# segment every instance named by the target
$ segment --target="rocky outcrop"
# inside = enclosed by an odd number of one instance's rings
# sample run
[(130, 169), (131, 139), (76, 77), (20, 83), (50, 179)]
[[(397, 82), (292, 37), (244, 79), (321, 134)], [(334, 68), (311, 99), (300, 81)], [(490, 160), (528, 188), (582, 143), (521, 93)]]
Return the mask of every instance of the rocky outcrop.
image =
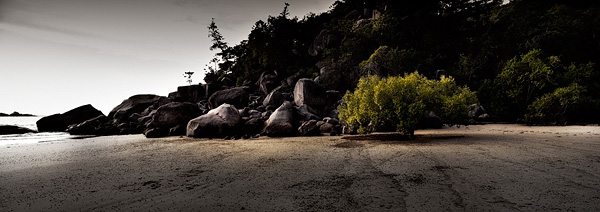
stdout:
[(266, 122), (264, 132), (267, 136), (277, 137), (284, 136), (295, 136), (297, 133), (297, 129), (295, 126), (294, 116), (295, 110), (294, 106), (292, 102), (286, 101), (270, 115), (268, 120)]
[(305, 104), (313, 108), (323, 108), (326, 104), (327, 100), (326, 99), (326, 91), (323, 87), (310, 79), (305, 78), (298, 80), (294, 88), (293, 94), (295, 105), (301, 106)]
[(37, 127), (39, 132), (63, 132), (67, 130), (68, 126), (81, 123), (87, 120), (103, 115), (103, 113), (92, 106), (88, 104), (76, 108), (66, 112), (62, 114), (56, 114), (48, 116), (42, 118), (36, 122)]
[(17, 126), (9, 125), (0, 125), (0, 135), (18, 134), (33, 133), (37, 131), (35, 131), (30, 129)]
[(108, 121), (108, 117), (104, 115), (100, 115), (98, 116), (93, 118), (85, 121), (81, 123), (70, 125), (67, 130), (71, 135), (104, 135), (109, 133), (101, 126)]
[(208, 100), (210, 108), (215, 108), (223, 104), (229, 104), (234, 106), (237, 108), (243, 108), (247, 106), (249, 102), (249, 95), (247, 91), (250, 87), (236, 87), (234, 88), (226, 89), (215, 92)]
[(172, 102), (172, 100), (166, 97), (154, 95), (134, 95), (125, 100), (117, 106), (109, 113), (108, 117), (115, 120), (116, 123), (125, 123), (129, 122), (129, 117), (135, 113), (142, 114), (148, 107), (153, 106), (155, 109), (165, 104)]
[(218, 107), (211, 110), (206, 114), (196, 118), (189, 121), (187, 125), (187, 136), (197, 138), (205, 137), (210, 138), (221, 138), (232, 135), (235, 135), (238, 129), (241, 119), (240, 115), (238, 111), (234, 106), (227, 104), (223, 104)]
[(169, 98), (175, 101), (182, 102), (197, 102), (205, 98), (206, 96), (206, 88), (204, 85), (196, 84), (198, 85), (181, 86), (177, 88), (177, 91), (169, 94)]

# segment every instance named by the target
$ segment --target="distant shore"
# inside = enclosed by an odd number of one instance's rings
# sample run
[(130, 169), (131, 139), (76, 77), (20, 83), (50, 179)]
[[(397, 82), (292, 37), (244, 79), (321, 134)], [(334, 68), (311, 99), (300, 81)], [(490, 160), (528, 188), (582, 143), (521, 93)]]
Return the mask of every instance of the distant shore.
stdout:
[(14, 112), (10, 114), (2, 113), (0, 113), (0, 117), (34, 117), (37, 115), (27, 114), (22, 114), (18, 112)]
[(437, 211), (444, 210), (457, 211), (514, 210), (535, 211), (556, 210), (599, 211), (600, 187), (600, 126), (532, 127), (516, 125), (492, 124), (434, 130), (417, 130), (416, 140), (398, 141), (389, 136), (361, 137), (366, 140), (347, 139), (337, 136), (275, 138), (264, 137), (246, 140), (196, 139), (184, 137), (170, 137), (158, 139), (146, 139), (143, 135), (109, 136), (0, 147), (0, 211), (140, 210), (179, 211), (183, 210), (214, 211)]

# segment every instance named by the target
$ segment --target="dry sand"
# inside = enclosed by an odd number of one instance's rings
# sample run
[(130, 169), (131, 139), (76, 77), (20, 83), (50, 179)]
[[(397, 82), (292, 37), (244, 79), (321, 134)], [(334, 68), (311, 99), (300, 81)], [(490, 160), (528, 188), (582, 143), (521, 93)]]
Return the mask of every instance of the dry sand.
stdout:
[(334, 137), (265, 138), (246, 140), (193, 139), (185, 138), (147, 139), (140, 135), (91, 138), (48, 143), (0, 146), (0, 211), (238, 211), (242, 210), (253, 211), (600, 211), (600, 126), (530, 127), (515, 125), (480, 125), (467, 127), (417, 131), (418, 138), (413, 141), (394, 141), (391, 136), (379, 136), (385, 140), (350, 140)]

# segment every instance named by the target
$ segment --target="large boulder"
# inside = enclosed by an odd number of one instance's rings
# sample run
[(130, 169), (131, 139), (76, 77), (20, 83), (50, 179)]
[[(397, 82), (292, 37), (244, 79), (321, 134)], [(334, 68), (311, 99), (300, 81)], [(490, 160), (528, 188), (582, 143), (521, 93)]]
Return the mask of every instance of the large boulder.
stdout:
[(312, 44), (309, 48), (308, 53), (312, 56), (316, 56), (320, 54), (321, 52), (327, 48), (334, 47), (340, 45), (341, 42), (343, 37), (342, 37), (340, 32), (335, 31), (326, 29), (324, 29), (317, 35)]
[(297, 134), (297, 129), (295, 126), (295, 122), (294, 118), (295, 108), (293, 102), (286, 101), (270, 115), (265, 125), (265, 129), (262, 131), (268, 136), (274, 137), (285, 136), (293, 136)]
[(130, 97), (117, 106), (109, 113), (108, 117), (115, 120), (118, 123), (128, 122), (131, 115), (135, 113), (142, 114), (148, 107), (153, 106), (157, 108), (163, 105), (171, 102), (172, 100), (166, 97), (161, 96), (144, 94), (145, 95), (135, 95)]
[(146, 125), (146, 129), (144, 131), (144, 135), (149, 138), (152, 137), (164, 137), (170, 135), (174, 136), (177, 135), (185, 135), (186, 133), (184, 129), (189, 121), (203, 114), (201, 110), (197, 104), (187, 102), (174, 102), (162, 106), (156, 110), (149, 124)]
[(30, 129), (17, 126), (9, 125), (0, 125), (0, 135), (17, 134), (21, 134), (30, 133), (37, 132), (35, 131)]
[(249, 95), (247, 91), (250, 87), (236, 87), (234, 88), (226, 89), (215, 92), (208, 100), (210, 108), (215, 108), (223, 104), (229, 104), (234, 106), (237, 108), (243, 108), (247, 106), (249, 102)]
[(279, 88), (274, 90), (265, 97), (262, 105), (266, 107), (268, 106), (272, 106), (279, 107), (285, 100), (285, 98)]
[(319, 125), (318, 121), (314, 120), (310, 120), (302, 123), (298, 129), (299, 134), (303, 136), (316, 136), (321, 135), (320, 125)]
[(181, 125), (186, 125), (191, 120), (203, 114), (200, 108), (196, 105), (198, 104), (178, 102), (174, 102), (162, 106), (158, 108), (152, 118), (151, 125), (152, 127), (169, 129), (176, 126)]
[(187, 136), (190, 137), (199, 138), (203, 137), (212, 138), (224, 137), (236, 134), (240, 123), (241, 119), (240, 115), (238, 111), (234, 106), (227, 104), (223, 104), (216, 108), (211, 110), (206, 114), (196, 118), (189, 121), (187, 125)]
[(263, 72), (260, 76), (258, 81), (257, 84), (258, 85), (260, 90), (266, 95), (279, 86), (277, 82), (277, 77), (278, 79), (277, 73), (274, 71), (270, 72)]
[(296, 105), (301, 106), (305, 104), (313, 108), (318, 109), (322, 109), (325, 105), (327, 101), (326, 98), (326, 91), (323, 87), (310, 79), (304, 78), (299, 80), (294, 87), (293, 95)]
[(92, 106), (88, 104), (76, 108), (66, 112), (62, 114), (56, 114), (48, 116), (42, 118), (36, 122), (37, 127), (39, 132), (62, 132), (66, 131), (69, 125), (78, 124), (101, 115), (105, 115), (103, 113)]
[(71, 135), (103, 135), (107, 133), (102, 129), (102, 125), (107, 122), (108, 118), (104, 115), (100, 115), (91, 119), (90, 119), (78, 124), (70, 125), (67, 130)]

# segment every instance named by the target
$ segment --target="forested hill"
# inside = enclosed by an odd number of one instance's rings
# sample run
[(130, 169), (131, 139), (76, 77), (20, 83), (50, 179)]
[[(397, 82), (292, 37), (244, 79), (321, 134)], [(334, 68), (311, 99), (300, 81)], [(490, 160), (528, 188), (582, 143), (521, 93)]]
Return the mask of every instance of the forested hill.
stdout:
[(368, 75), (393, 76), (417, 72), (434, 79), (441, 74), (454, 77), (458, 83), (465, 85), (476, 91), (482, 105), (500, 120), (514, 121), (519, 120), (534, 124), (561, 124), (599, 121), (600, 73), (596, 64), (600, 64), (600, 3), (596, 1), (570, 0), (516, 0), (504, 5), (501, 0), (347, 0), (335, 2), (327, 13), (308, 15), (302, 18), (290, 17), (288, 12), (294, 5), (286, 5), (278, 16), (269, 17), (266, 21), (257, 21), (247, 39), (234, 46), (227, 46), (214, 23), (209, 28), (214, 42), (215, 58), (207, 71), (205, 82), (218, 81), (234, 85), (254, 84), (263, 73), (275, 73), (282, 80), (291, 75), (298, 74), (315, 79), (329, 89), (335, 89), (343, 92), (354, 89), (359, 78)]

